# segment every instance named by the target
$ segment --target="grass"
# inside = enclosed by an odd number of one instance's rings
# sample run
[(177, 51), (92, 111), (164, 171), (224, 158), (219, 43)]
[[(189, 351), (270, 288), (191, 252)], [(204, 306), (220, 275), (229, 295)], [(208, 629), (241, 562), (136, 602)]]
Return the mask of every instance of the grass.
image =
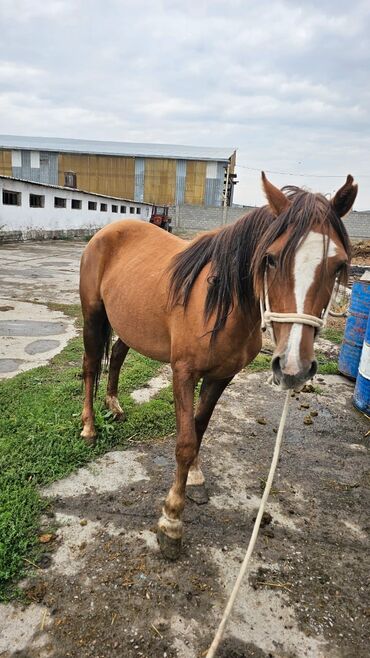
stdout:
[(249, 372), (258, 372), (270, 369), (271, 361), (271, 356), (266, 354), (260, 353), (255, 358), (245, 369)]
[[(0, 405), (2, 412), (0, 419), (0, 598), (5, 599), (12, 595), (12, 583), (25, 572), (26, 560), (37, 561), (40, 550), (37, 538), (40, 515), (46, 504), (38, 489), (72, 472), (114, 446), (125, 447), (129, 438), (135, 437), (139, 440), (167, 435), (174, 430), (175, 423), (171, 390), (166, 390), (148, 403), (136, 405), (130, 396), (130, 391), (142, 386), (158, 371), (160, 364), (133, 352), (128, 354), (120, 381), (120, 398), (127, 414), (127, 422), (115, 423), (110, 412), (103, 408), (103, 398), (106, 385), (106, 374), (102, 378), (98, 398), (95, 403), (96, 423), (99, 435), (96, 447), (91, 449), (79, 438), (82, 394), (81, 368), (82, 342), (79, 337), (72, 340), (64, 350), (48, 365), (21, 374), (0, 384)], [(53, 306), (74, 316), (78, 308)]]
[(321, 337), (332, 342), (336, 344), (341, 344), (343, 340), (343, 336), (344, 334), (343, 329), (339, 329), (331, 327), (327, 327), (320, 333)]
[(322, 375), (327, 374), (339, 374), (337, 361), (329, 359), (327, 356), (320, 352), (316, 352), (316, 357), (318, 364), (318, 368), (317, 373)]

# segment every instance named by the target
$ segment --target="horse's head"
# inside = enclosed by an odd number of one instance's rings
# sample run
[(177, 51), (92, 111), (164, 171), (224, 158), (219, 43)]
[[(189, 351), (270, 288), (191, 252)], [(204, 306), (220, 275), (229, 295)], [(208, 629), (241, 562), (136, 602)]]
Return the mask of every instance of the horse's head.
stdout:
[(349, 175), (345, 184), (330, 201), (320, 194), (313, 194), (298, 188), (288, 187), (283, 189), (285, 193), (272, 185), (263, 172), (262, 177), (264, 189), (272, 215), (272, 221), (259, 244), (254, 258), (255, 284), (256, 292), (263, 301), (262, 308), (267, 320), (271, 322), (276, 345), (272, 363), (274, 381), (286, 389), (299, 387), (316, 373), (317, 365), (314, 355), (314, 339), (325, 311), (328, 307), (335, 283), (346, 278), (350, 256), (350, 243), (341, 218), (352, 208), (357, 192), (357, 185), (353, 185), (353, 178)]

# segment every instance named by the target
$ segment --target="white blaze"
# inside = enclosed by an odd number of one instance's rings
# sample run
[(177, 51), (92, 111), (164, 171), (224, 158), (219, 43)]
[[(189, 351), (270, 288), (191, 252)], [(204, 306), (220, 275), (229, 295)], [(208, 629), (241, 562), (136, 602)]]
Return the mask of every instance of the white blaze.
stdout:
[[(308, 291), (313, 283), (317, 267), (322, 263), (324, 256), (324, 236), (320, 233), (311, 231), (301, 243), (296, 252), (294, 270), (294, 290), (297, 313), (304, 313), (305, 302)], [(301, 369), (300, 356), (300, 347), (302, 336), (303, 325), (298, 323), (293, 323), (290, 332), (286, 350), (286, 365), (283, 371), (287, 374), (294, 375)], [(329, 241), (327, 257), (336, 255), (336, 246), (333, 241)]]

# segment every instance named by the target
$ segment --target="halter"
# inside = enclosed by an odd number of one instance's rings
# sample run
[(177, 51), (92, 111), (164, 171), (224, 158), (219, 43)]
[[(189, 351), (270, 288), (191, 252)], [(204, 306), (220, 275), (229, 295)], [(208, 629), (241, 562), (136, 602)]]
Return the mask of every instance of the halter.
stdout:
[(267, 276), (267, 272), (265, 269), (264, 278), (264, 283), (263, 294), (260, 298), (261, 324), (261, 330), (264, 331), (268, 328), (273, 338), (272, 322), (285, 323), (297, 323), (311, 326), (320, 330), (326, 323), (335, 289), (336, 289), (336, 284), (334, 284), (333, 290), (328, 304), (324, 310), (321, 318), (306, 313), (280, 312), (271, 311), (268, 293)]

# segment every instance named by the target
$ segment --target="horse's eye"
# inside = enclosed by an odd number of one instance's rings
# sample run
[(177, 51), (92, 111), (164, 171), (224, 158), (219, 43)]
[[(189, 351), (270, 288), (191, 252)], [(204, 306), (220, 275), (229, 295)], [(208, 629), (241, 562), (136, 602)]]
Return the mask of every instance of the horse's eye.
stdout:
[(267, 254), (266, 259), (266, 260), (268, 267), (273, 268), (277, 267), (276, 266), (276, 261), (275, 257), (271, 254)]

